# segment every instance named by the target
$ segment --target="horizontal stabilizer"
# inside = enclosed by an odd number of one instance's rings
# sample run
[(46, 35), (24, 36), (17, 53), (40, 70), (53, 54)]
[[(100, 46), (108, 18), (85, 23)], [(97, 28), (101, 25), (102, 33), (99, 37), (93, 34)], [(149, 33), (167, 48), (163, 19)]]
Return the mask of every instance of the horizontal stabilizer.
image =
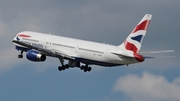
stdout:
[(160, 57), (156, 57), (144, 56), (145, 59), (156, 59), (169, 58), (176, 58), (176, 56), (166, 56)]
[(173, 50), (165, 50), (163, 51), (152, 51), (142, 52), (138, 52), (141, 54), (150, 54), (163, 53), (176, 52)]

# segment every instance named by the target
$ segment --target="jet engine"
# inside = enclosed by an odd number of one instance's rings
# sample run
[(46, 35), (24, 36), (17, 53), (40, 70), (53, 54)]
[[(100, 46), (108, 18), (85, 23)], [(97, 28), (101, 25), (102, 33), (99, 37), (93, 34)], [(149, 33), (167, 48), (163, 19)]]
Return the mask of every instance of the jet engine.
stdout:
[(27, 59), (34, 62), (42, 62), (46, 60), (46, 55), (41, 54), (37, 51), (33, 50), (28, 50), (26, 54)]

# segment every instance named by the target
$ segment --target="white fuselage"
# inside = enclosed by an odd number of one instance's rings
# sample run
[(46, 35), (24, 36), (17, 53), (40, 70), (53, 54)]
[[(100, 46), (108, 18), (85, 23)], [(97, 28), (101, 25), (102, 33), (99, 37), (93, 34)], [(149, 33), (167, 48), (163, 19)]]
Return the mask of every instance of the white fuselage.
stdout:
[[(19, 41), (22, 41), (28, 44), (36, 46), (50, 51), (62, 52), (74, 58), (74, 60), (87, 64), (91, 65), (110, 66), (126, 65), (128, 64), (137, 63), (138, 61), (134, 58), (129, 58), (121, 56), (116, 55), (111, 53), (111, 51), (124, 52), (122, 53), (131, 54), (133, 53), (128, 52), (121, 48), (120, 47), (106, 44), (93, 42), (89, 41), (82, 40), (70, 38), (59, 36), (47, 34), (40, 33), (34, 32), (26, 31), (24, 32), (18, 33), (16, 37), (12, 40), (17, 40), (18, 37)], [(20, 34), (25, 34), (29, 36), (31, 37), (23, 37), (17, 36)], [(26, 47), (16, 44), (15, 45), (22, 48), (26, 48)], [(48, 54), (43, 54), (45, 55), (55, 57), (55, 56)]]

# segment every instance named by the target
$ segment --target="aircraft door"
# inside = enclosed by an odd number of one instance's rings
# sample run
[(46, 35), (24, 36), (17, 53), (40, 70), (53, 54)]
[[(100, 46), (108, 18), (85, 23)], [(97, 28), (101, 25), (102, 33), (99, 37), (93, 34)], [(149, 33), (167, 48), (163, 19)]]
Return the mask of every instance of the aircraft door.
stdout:
[(75, 52), (78, 53), (79, 47), (80, 46), (76, 46), (75, 48)]
[(47, 49), (47, 45), (50, 43), (46, 41), (46, 38), (42, 38), (41, 43), (42, 44), (44, 49)]
[(109, 51), (108, 49), (105, 53), (105, 58), (107, 58), (108, 60), (109, 56)]

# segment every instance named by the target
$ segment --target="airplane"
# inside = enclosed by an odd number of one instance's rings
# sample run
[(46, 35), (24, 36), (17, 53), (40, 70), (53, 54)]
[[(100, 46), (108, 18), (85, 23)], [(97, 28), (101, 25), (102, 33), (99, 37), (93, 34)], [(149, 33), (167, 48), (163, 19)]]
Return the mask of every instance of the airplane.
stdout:
[[(58, 67), (58, 70), (61, 71), (67, 69), (69, 69), (69, 67), (75, 67), (79, 68), (85, 72), (89, 72), (92, 68), (91, 69), (90, 65), (96, 65), (108, 67), (127, 65), (136, 63), (140, 63), (144, 61), (146, 57), (140, 54), (141, 45), (144, 37), (145, 36), (152, 17), (152, 15), (150, 14), (145, 14), (145, 16), (143, 17), (123, 43), (118, 46), (111, 45), (107, 44), (94, 42), (71, 38), (60, 36), (54, 35), (35, 32), (29, 31), (24, 31), (17, 34), (14, 38), (12, 42), (15, 44), (15, 48), (21, 53), (18, 56), (18, 58), (23, 58), (23, 52), (26, 52), (26, 58), (31, 61), (36, 62), (43, 62), (45, 61), (47, 56), (58, 58), (60, 60), (61, 66)], [(169, 51), (159, 51), (162, 52), (172, 52), (171, 50)], [(64, 62), (65, 60), (68, 61), (66, 65)]]

